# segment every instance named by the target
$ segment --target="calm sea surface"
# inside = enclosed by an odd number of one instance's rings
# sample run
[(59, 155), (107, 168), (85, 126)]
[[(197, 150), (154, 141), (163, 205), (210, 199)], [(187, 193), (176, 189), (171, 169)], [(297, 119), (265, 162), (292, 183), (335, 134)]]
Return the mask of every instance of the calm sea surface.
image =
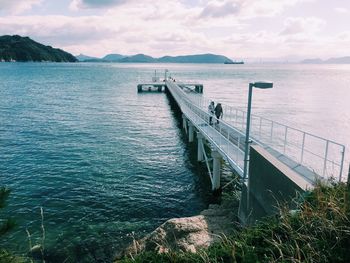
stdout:
[(260, 80), (270, 80), (274, 82), (274, 88), (270, 90), (255, 90), (253, 98), (253, 112), (257, 114), (344, 144), (350, 148), (350, 90), (350, 65), (221, 65), (167, 64), (110, 64), (0, 63), (0, 185), (10, 187), (12, 191), (6, 213), (16, 219), (18, 227), (0, 240), (0, 245), (25, 254), (30, 243), (25, 229), (30, 232), (32, 245), (41, 243), (43, 238), (41, 208), (42, 206), (45, 232), (45, 248), (49, 262), (95, 262), (109, 262), (120, 246), (134, 234), (138, 236), (153, 229), (169, 218), (195, 215), (213, 201), (210, 192), (210, 184), (205, 169), (197, 165), (194, 152), (180, 129), (180, 120), (165, 94), (153, 93), (136, 94), (136, 85), (142, 81), (149, 81), (155, 70), (162, 76), (165, 68), (169, 69), (172, 76), (180, 80), (198, 81), (204, 84), (204, 95), (216, 101), (242, 109), (246, 108), (248, 82)]

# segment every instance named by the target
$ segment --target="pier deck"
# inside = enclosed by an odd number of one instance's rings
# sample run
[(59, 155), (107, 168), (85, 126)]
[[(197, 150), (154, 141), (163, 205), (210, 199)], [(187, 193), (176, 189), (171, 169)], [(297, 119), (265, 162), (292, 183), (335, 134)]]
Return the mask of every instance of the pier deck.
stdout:
[[(166, 82), (164, 81), (158, 81), (156, 82), (151, 82), (141, 83), (137, 85), (137, 91), (140, 92), (151, 91), (164, 92), (166, 87)], [(176, 82), (179, 88), (180, 88), (186, 92), (203, 93), (203, 84), (197, 83), (193, 83), (185, 82), (187, 83), (180, 82)]]
[[(243, 178), (245, 135), (245, 112), (228, 106), (224, 105), (224, 118), (219, 120), (219, 124), (209, 125), (209, 115), (207, 110), (210, 100), (202, 96), (203, 88), (203, 84), (195, 83), (185, 83), (168, 79), (166, 81), (160, 82), (146, 82), (138, 85), (138, 92), (149, 91), (155, 90), (160, 92), (167, 91), (174, 99), (183, 114), (183, 126), (189, 137), (189, 141), (193, 141), (196, 132), (198, 143), (198, 161), (207, 161), (207, 159), (203, 145), (208, 142), (212, 150), (211, 155), (214, 161), (214, 167), (212, 173), (209, 171), (213, 187), (213, 189), (217, 189), (219, 184), (216, 177), (218, 172), (219, 160), (224, 159), (239, 176), (246, 180), (248, 178)], [(310, 182), (314, 182), (318, 178), (337, 177), (342, 180), (345, 146), (340, 144), (300, 130), (260, 117), (252, 115), (251, 124), (251, 144), (260, 145), (281, 162)], [(310, 146), (309, 141), (316, 141), (319, 147)], [(212, 115), (214, 124), (217, 119)]]
[[(167, 78), (165, 82), (155, 82), (139, 84), (138, 91), (142, 92), (146, 86), (149, 90), (165, 91), (175, 102), (181, 111), (183, 120), (183, 127), (187, 134), (189, 142), (197, 141), (197, 160), (206, 164), (213, 192), (220, 191), (221, 176), (220, 172), (223, 159), (229, 166), (242, 180), (242, 189), (239, 206), (238, 217), (243, 224), (253, 223), (264, 216), (277, 214), (276, 208), (281, 203), (292, 200), (297, 192), (301, 193), (313, 187), (320, 178), (338, 177), (338, 181), (342, 181), (345, 146), (336, 142), (257, 116), (251, 115), (250, 122), (251, 130), (249, 139), (247, 143), (245, 133), (247, 112), (224, 105), (224, 117), (218, 120), (208, 113), (208, 106), (211, 100), (202, 97), (203, 85), (196, 83), (191, 84), (178, 82)], [(248, 149), (248, 157), (245, 161), (245, 149)], [(213, 124), (208, 123), (211, 116)], [(248, 143), (252, 147), (246, 147)], [(249, 166), (244, 167), (248, 162)], [(209, 146), (210, 150), (205, 145)]]

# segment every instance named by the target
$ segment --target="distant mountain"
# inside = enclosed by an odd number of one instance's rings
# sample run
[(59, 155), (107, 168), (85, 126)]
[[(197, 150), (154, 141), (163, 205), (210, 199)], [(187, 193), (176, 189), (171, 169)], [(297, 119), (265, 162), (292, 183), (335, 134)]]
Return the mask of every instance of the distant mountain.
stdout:
[(310, 64), (350, 64), (350, 56), (347, 56), (345, 57), (331, 58), (326, 60), (322, 60), (318, 58), (316, 59), (306, 59), (302, 61), (301, 62), (301, 63)]
[(122, 58), (119, 62), (126, 62), (143, 63), (148, 63), (157, 62), (157, 59), (154, 58), (150, 56), (142, 54), (139, 54), (135, 55)]
[(226, 57), (221, 55), (209, 54), (199, 54), (197, 55), (176, 56), (175, 57), (169, 56), (165, 56), (158, 59), (157, 60), (158, 62), (169, 63), (219, 63), (223, 64), (225, 62), (233, 62), (232, 60)]
[(13, 61), (26, 62), (30, 61), (41, 62), (47, 61), (54, 62), (76, 62), (77, 60), (73, 55), (60, 49), (53, 48), (50, 46), (46, 46), (35, 41), (34, 41), (28, 37), (22, 37), (18, 35), (11, 36), (9, 35), (0, 36), (0, 61)]
[(325, 61), (325, 63), (336, 64), (350, 64), (350, 56), (347, 56), (345, 57), (331, 58)]
[(318, 58), (314, 58), (316, 59), (306, 59), (302, 61), (301, 62), (301, 63), (308, 64), (319, 64), (324, 63), (324, 61)]
[(77, 61), (83, 62), (88, 60), (92, 60), (97, 59), (99, 60), (99, 58), (89, 56), (82, 54), (77, 55), (79, 56), (74, 56), (79, 60)]
[(106, 55), (106, 56), (102, 58), (102, 60), (114, 62), (117, 62), (122, 59), (126, 57), (126, 56), (119, 54), (110, 54)]
[(181, 56), (164, 56), (159, 58), (155, 58), (144, 54), (140, 54), (129, 56), (118, 54), (109, 54), (101, 58), (95, 58), (83, 55), (76, 56), (78, 60), (84, 62), (108, 62), (131, 63), (218, 63), (222, 64), (226, 62), (227, 63), (233, 63), (233, 61), (225, 56), (212, 54), (204, 54)]

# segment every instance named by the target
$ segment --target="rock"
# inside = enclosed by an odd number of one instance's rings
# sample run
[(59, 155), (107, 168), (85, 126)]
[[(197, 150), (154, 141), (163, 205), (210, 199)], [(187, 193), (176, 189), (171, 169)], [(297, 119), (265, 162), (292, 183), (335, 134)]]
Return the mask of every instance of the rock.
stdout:
[(170, 251), (179, 251), (196, 253), (201, 248), (206, 248), (222, 237), (222, 235), (226, 235), (233, 229), (236, 222), (235, 210), (233, 209), (224, 208), (218, 205), (210, 205), (208, 209), (203, 211), (200, 215), (189, 217), (169, 219), (154, 231), (140, 240), (134, 240), (132, 244), (125, 250), (123, 254), (129, 256), (133, 256), (144, 251), (155, 251), (159, 253), (166, 253)]

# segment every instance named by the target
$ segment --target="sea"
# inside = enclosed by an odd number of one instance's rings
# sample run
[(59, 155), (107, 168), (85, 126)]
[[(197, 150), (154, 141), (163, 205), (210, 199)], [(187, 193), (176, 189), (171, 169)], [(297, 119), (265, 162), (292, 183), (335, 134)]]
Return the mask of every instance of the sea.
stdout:
[[(0, 63), (0, 185), (11, 189), (7, 207), (1, 210), (0, 219), (11, 217), (16, 221), (16, 228), (0, 238), (0, 246), (23, 256), (30, 256), (29, 248), (39, 244), (43, 249), (46, 262), (112, 262), (116, 253), (132, 240), (143, 236), (170, 218), (196, 215), (210, 204), (219, 201), (211, 192), (209, 176), (203, 164), (197, 164), (195, 146), (187, 142), (187, 137), (181, 129), (181, 116), (165, 93), (149, 92), (137, 93), (137, 84), (150, 81), (155, 74), (163, 79), (165, 70), (176, 80), (198, 82), (204, 85), (203, 97), (243, 110), (247, 107), (248, 86), (250, 82), (265, 80), (273, 82), (274, 88), (266, 90), (255, 89), (253, 93), (252, 113), (346, 145), (345, 170), (349, 168), (350, 128), (350, 65), (262, 64), (229, 65), (221, 64), (153, 64), (86, 63)], [(40, 259), (44, 256), (34, 250), (34, 257)]]

